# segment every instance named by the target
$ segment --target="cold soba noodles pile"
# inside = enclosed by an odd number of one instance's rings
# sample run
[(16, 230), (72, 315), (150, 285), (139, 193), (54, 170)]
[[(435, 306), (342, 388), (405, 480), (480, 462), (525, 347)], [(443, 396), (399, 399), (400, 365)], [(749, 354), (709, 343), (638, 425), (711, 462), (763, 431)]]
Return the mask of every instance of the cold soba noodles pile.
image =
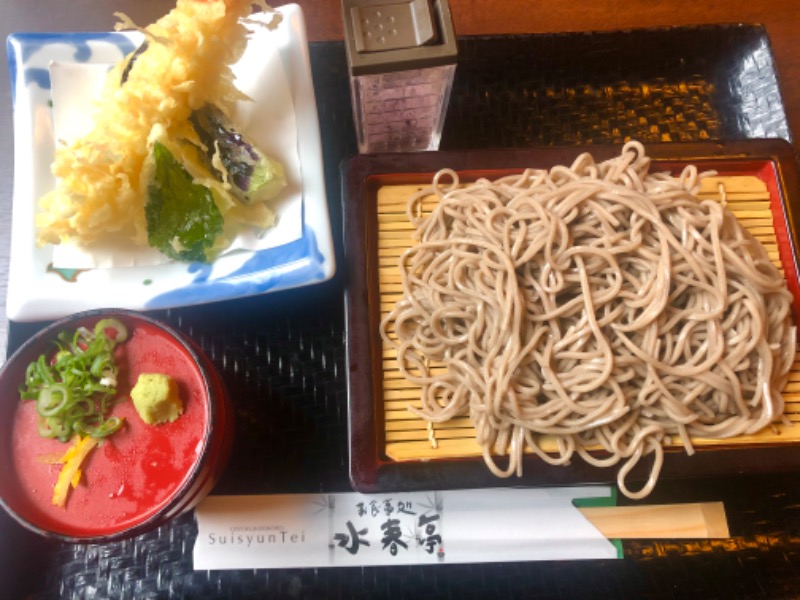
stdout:
[[(663, 462), (663, 445), (679, 439), (691, 454), (693, 437), (723, 438), (756, 432), (782, 418), (782, 391), (794, 357), (795, 333), (790, 317), (791, 299), (783, 278), (762, 247), (719, 202), (696, 199), (699, 177), (695, 167), (688, 167), (677, 177), (649, 172), (650, 162), (641, 143), (626, 143), (619, 157), (599, 163), (584, 153), (573, 164), (460, 186), (456, 172), (445, 170), (435, 175), (432, 187), (411, 197), (407, 210), (418, 242), (400, 257), (404, 296), (381, 324), (381, 334), (395, 346), (402, 375), (422, 388), (421, 406), (409, 408), (432, 423), (469, 413), (488, 467), (500, 477), (520, 473), (525, 447), (550, 464), (565, 465), (577, 454), (591, 464), (605, 467), (619, 464), (618, 486), (629, 498), (644, 498), (654, 487)], [(626, 485), (626, 477), (640, 459), (652, 454), (649, 481), (636, 492)], [(440, 201), (429, 216), (421, 216), (421, 199), (434, 193)], [(494, 461), (497, 454), (509, 455), (505, 470)]]

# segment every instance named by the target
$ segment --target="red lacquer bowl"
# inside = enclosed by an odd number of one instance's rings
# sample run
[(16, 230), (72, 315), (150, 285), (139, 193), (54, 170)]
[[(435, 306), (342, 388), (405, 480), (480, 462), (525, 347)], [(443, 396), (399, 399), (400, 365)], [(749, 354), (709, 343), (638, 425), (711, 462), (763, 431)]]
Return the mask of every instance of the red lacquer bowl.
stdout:
[[(0, 371), (0, 503), (18, 522), (37, 533), (71, 542), (103, 542), (130, 537), (158, 526), (194, 507), (214, 486), (229, 458), (233, 431), (232, 407), (224, 386), (210, 361), (191, 340), (167, 325), (142, 314), (121, 310), (96, 310), (76, 314), (49, 325), (18, 349)], [(53, 341), (61, 330), (73, 331), (81, 325), (91, 329), (98, 320), (110, 317), (120, 319), (129, 329), (129, 339), (117, 348), (118, 380), (118, 400), (111, 413), (126, 419), (122, 429), (109, 436), (83, 461), (81, 483), (70, 491), (65, 507), (52, 506), (53, 488), (61, 467), (48, 461), (48, 457), (63, 455), (70, 444), (39, 436), (34, 401), (20, 401), (18, 391), (28, 364), (53, 350)], [(142, 372), (166, 373), (177, 381), (185, 413), (171, 424), (147, 425), (138, 415), (128, 394)]]

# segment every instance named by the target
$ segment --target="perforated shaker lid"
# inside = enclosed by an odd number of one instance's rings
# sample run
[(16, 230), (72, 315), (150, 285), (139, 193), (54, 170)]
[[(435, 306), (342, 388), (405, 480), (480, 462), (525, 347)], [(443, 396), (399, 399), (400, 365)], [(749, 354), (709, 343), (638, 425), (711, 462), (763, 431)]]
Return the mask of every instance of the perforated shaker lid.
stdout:
[(457, 54), (456, 43), (451, 14), (446, 0), (342, 0), (348, 62), (352, 75), (360, 75), (400, 71), (455, 63)]

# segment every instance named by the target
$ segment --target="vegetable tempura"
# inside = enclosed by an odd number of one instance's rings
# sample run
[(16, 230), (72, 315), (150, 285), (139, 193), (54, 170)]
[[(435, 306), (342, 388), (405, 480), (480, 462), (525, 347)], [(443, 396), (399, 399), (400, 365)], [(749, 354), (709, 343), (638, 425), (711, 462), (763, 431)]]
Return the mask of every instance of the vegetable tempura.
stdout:
[[(38, 244), (71, 242), (86, 246), (110, 234), (129, 238), (142, 245), (148, 244), (175, 259), (211, 261), (236, 233), (229, 231), (224, 216), (235, 207), (236, 220), (262, 228), (274, 224), (274, 212), (263, 202), (275, 196), (286, 185), (282, 166), (259, 153), (242, 134), (231, 138), (232, 124), (216, 139), (210, 139), (205, 131), (197, 131), (195, 124), (211, 110), (228, 124), (234, 103), (246, 97), (234, 87), (231, 67), (241, 57), (247, 43), (247, 18), (253, 11), (253, 0), (179, 0), (171, 12), (143, 30), (145, 42), (109, 73), (91, 132), (71, 145), (58, 147), (52, 169), (57, 179), (56, 188), (41, 199), (37, 216)], [(244, 166), (222, 159), (232, 154), (225, 145), (230, 138), (244, 145), (254, 159)], [(264, 191), (245, 196), (232, 173), (243, 168), (249, 180), (264, 185)], [(172, 183), (186, 180), (202, 189), (188, 198), (182, 196), (185, 185), (176, 190)], [(121, 14), (117, 29), (136, 27)], [(254, 3), (267, 12), (273, 12), (263, 0)], [(281, 15), (273, 13), (270, 27), (276, 26)]]

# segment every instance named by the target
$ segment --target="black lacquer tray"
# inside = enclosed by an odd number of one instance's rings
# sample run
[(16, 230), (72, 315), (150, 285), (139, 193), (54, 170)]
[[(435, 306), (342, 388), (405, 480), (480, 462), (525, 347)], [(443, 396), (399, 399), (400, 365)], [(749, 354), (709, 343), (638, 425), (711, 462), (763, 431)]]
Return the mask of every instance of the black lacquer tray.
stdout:
[[(0, 514), (0, 597), (69, 598), (284, 598), (475, 598), (479, 597), (572, 598), (791, 598), (800, 591), (800, 475), (737, 475), (664, 485), (649, 502), (724, 501), (733, 538), (720, 541), (626, 541), (624, 560), (410, 567), (194, 572), (191, 555), (197, 527), (189, 514), (155, 531), (123, 542), (84, 546), (59, 545), (31, 536)], [(444, 149), (621, 143), (631, 137), (647, 142), (723, 140), (790, 136), (767, 35), (761, 26), (725, 25), (657, 30), (535, 36), (472, 37), (459, 39), (459, 61), (442, 143)], [(197, 341), (219, 369), (234, 399), (237, 433), (232, 460), (215, 494), (349, 491), (344, 296), (349, 274), (342, 267), (334, 279), (322, 285), (255, 298), (156, 313)], [(343, 265), (339, 162), (356, 154), (344, 44), (319, 42), (310, 48), (322, 136), (326, 181), (337, 248), (337, 264)], [(43, 324), (10, 323), (10, 352)]]

